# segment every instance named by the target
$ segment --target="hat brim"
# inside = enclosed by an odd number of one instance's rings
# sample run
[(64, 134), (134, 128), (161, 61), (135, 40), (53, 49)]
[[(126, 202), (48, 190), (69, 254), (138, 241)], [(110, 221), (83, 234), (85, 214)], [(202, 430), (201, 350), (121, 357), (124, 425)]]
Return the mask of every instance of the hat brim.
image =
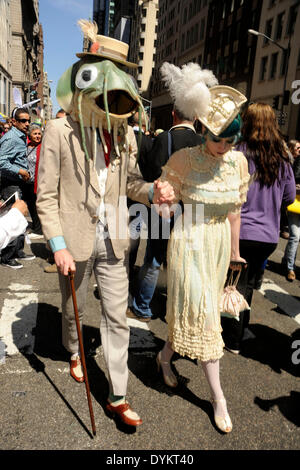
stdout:
[(76, 53), (76, 56), (79, 58), (89, 57), (90, 56), (103, 59), (109, 60), (128, 66), (126, 67), (134, 68), (138, 68), (138, 64), (132, 63), (125, 60), (119, 59), (115, 57), (104, 54), (98, 53), (84, 52), (82, 53)]

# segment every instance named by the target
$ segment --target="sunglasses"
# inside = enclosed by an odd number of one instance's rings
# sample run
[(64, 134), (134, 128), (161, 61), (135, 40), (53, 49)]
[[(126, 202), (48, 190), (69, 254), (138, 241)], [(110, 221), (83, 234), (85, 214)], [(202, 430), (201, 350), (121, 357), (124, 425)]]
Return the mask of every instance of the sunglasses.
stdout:
[(235, 143), (237, 139), (237, 137), (235, 136), (228, 138), (221, 138), (216, 136), (210, 132), (208, 132), (208, 136), (209, 140), (210, 140), (216, 143), (219, 143), (224, 140), (227, 144), (231, 145)]
[(28, 122), (29, 124), (31, 121), (31, 119), (15, 119), (19, 122), (24, 123)]

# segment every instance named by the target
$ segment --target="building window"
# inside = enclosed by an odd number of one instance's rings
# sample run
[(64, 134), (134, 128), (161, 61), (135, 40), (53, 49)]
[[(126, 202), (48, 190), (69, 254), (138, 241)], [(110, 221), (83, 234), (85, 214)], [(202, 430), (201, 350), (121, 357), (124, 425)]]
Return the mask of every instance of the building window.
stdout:
[(145, 18), (147, 15), (147, 9), (142, 9), (142, 16)]
[(222, 20), (223, 19), (224, 19), (226, 15), (226, 2), (223, 3)]
[(282, 77), (285, 73), (287, 65), (287, 50), (283, 50), (285, 51), (282, 51), (282, 57), (280, 69), (280, 74)]
[(269, 77), (270, 79), (274, 79), (276, 76), (277, 69), (278, 53), (273, 53), (271, 57), (270, 75)]
[(294, 32), (295, 26), (297, 18), (298, 10), (298, 6), (300, 5), (295, 5), (291, 7), (289, 11), (289, 16), (287, 28), (287, 35), (290, 36), (295, 33)]
[(265, 80), (266, 76), (267, 70), (268, 57), (266, 56), (261, 59), (260, 75), (259, 78), (260, 82), (261, 81)]
[[(273, 19), (269, 19), (266, 23), (265, 31), (265, 35), (269, 37), (270, 38), (272, 37), (272, 33)], [(264, 38), (264, 45), (268, 44), (269, 42), (267, 38)]]
[(186, 24), (187, 20), (187, 8), (185, 8), (184, 11), (183, 24)]
[(200, 30), (200, 38), (198, 39), (202, 40), (204, 39), (205, 27), (205, 19), (204, 17), (201, 21)]
[(283, 12), (277, 16), (276, 27), (275, 40), (280, 40), (282, 36), (283, 27), (284, 17), (284, 12)]

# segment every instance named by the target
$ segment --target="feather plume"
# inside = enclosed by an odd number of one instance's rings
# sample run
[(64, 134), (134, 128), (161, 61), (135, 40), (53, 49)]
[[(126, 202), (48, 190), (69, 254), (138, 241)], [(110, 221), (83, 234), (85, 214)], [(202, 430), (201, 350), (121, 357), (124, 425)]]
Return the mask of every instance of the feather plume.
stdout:
[(166, 62), (160, 68), (162, 78), (169, 90), (171, 96), (174, 102), (175, 107), (185, 116), (191, 120), (207, 114), (211, 98), (209, 88), (210, 87), (218, 84), (218, 81), (212, 72), (206, 69), (202, 70), (198, 64), (194, 63), (189, 63), (182, 66), (181, 68)]
[(86, 37), (93, 43), (97, 42), (98, 27), (96, 23), (94, 22), (90, 22), (90, 21), (83, 19), (81, 19), (77, 22), (82, 31), (84, 36)]

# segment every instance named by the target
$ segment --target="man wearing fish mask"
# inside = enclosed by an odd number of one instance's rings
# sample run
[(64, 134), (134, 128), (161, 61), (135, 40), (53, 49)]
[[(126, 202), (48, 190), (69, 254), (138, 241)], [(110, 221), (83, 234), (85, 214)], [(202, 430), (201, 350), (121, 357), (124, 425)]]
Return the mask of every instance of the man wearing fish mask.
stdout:
[[(102, 311), (100, 324), (101, 340), (108, 372), (109, 390), (107, 410), (130, 426), (137, 426), (143, 423), (126, 400), (128, 373), (127, 361), (128, 357), (129, 331), (126, 318), (128, 291), (128, 213), (126, 203), (126, 196), (143, 204), (150, 204), (153, 191), (151, 183), (145, 183), (136, 165), (137, 151), (135, 136), (132, 130), (127, 124), (127, 119), (138, 110), (141, 121), (144, 110), (133, 78), (119, 66), (137, 67), (127, 61), (128, 45), (112, 38), (98, 35), (96, 24), (80, 19), (79, 25), (92, 44), (89, 52), (76, 54), (81, 59), (65, 72), (58, 83), (57, 92), (58, 103), (69, 115), (61, 119), (52, 120), (47, 124), (41, 150), (38, 178), (37, 206), (45, 238), (49, 241), (59, 273), (59, 279), (62, 296), (62, 338), (64, 346), (71, 354), (70, 373), (77, 382), (84, 382), (80, 358), (77, 334), (68, 275), (69, 271), (73, 272), (80, 320), (82, 322), (90, 275), (94, 272), (100, 294)], [(172, 200), (173, 192), (164, 186), (160, 194)]]

